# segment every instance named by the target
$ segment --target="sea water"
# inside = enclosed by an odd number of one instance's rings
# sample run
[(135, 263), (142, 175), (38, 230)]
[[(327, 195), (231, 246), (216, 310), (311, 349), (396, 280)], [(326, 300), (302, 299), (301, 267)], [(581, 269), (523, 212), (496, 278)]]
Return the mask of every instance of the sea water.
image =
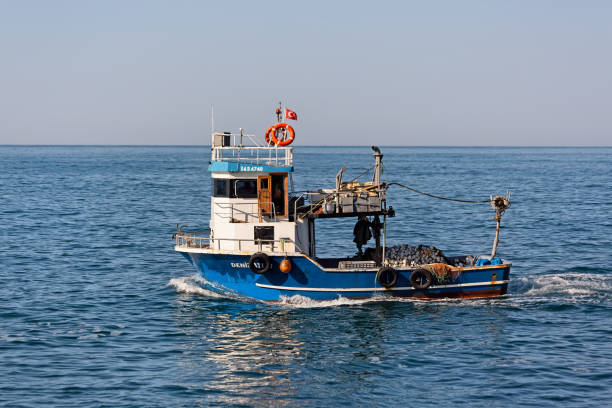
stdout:
[[(171, 235), (178, 221), (197, 231), (208, 226), (211, 186), (208, 171), (209, 147), (32, 147), (2, 146), (0, 152), (0, 406), (160, 406), (473, 406), (604, 406), (612, 404), (612, 199), (612, 148), (440, 148), (382, 147), (385, 180), (398, 182), (435, 194), (477, 201), (512, 190), (512, 205), (503, 218), (498, 254), (513, 262), (508, 296), (502, 298), (434, 301), (372, 299), (314, 302), (302, 297), (290, 297), (277, 306), (219, 296), (204, 289), (202, 280), (183, 256), (172, 251)], [(489, 254), (495, 231), (494, 213), (488, 204), (466, 204), (437, 200), (392, 186), (387, 198), (396, 211), (387, 228), (387, 244), (434, 245), (448, 255)], [(333, 188), (337, 171), (345, 165), (347, 181), (374, 164), (369, 147), (297, 147), (295, 153), (294, 190)], [(354, 254), (351, 219), (317, 221), (318, 253), (322, 256), (346, 256)]]

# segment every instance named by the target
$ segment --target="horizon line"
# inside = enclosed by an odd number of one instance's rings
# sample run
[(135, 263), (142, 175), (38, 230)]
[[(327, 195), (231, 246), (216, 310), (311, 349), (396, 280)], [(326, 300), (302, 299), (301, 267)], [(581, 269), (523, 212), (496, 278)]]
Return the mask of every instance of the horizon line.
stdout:
[[(420, 148), (610, 148), (612, 145), (395, 145), (391, 144), (387, 145), (379, 144), (376, 146), (385, 147)], [(201, 144), (0, 144), (0, 147), (206, 147), (210, 149), (211, 145)], [(298, 145), (292, 147), (331, 147), (335, 148), (340, 147), (369, 147), (373, 145), (369, 144), (360, 144), (358, 145)]]

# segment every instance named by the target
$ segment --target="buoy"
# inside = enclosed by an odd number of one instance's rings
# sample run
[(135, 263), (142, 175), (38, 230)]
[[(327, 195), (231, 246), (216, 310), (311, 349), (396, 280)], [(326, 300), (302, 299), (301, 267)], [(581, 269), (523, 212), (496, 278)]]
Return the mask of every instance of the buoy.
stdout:
[(290, 272), (292, 268), (292, 264), (290, 260), (286, 258), (284, 258), (281, 262), (279, 267), (281, 272), (287, 274)]

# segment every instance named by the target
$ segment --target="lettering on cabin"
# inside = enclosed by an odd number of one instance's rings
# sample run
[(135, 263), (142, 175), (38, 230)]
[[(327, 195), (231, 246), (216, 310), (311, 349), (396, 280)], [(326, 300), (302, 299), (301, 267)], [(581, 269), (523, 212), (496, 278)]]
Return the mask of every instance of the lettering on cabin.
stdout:
[(263, 170), (263, 166), (245, 165), (240, 165), (240, 171), (244, 171), (247, 172), (251, 171), (256, 172), (262, 172)]

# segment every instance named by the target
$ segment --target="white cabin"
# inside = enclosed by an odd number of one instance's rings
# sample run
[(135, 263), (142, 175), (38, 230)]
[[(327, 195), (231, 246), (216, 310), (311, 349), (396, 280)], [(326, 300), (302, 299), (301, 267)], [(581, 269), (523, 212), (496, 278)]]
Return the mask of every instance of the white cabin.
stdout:
[(211, 198), (210, 249), (223, 252), (242, 252), (251, 253), (261, 251), (283, 254), (299, 253), (314, 256), (314, 248), (311, 244), (314, 234), (314, 221), (306, 217), (296, 217), (296, 200), (290, 200), (291, 177), (293, 170), (293, 151), (291, 147), (266, 146), (244, 146), (243, 142), (245, 138), (255, 142), (253, 136), (240, 134), (214, 133), (209, 169), (211, 173), (213, 190)]

